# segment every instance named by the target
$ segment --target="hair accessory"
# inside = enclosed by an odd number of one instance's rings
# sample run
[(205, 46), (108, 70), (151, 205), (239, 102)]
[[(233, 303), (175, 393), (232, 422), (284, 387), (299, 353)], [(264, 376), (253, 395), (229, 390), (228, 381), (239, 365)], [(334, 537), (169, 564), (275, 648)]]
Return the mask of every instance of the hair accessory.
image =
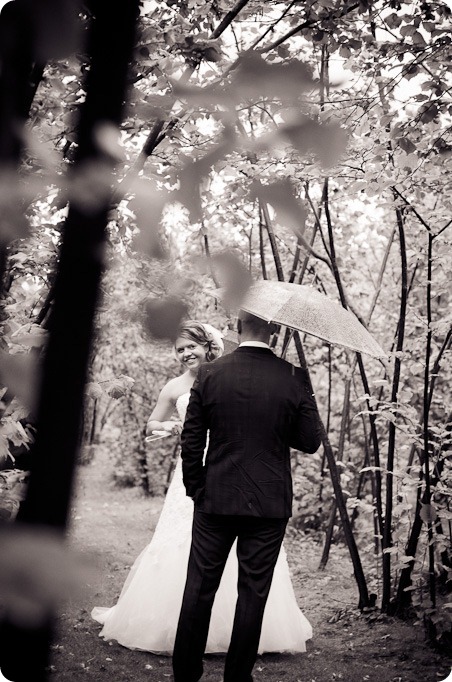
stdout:
[(206, 335), (209, 341), (214, 343), (221, 351), (224, 351), (223, 335), (218, 329), (207, 323), (201, 323), (206, 332)]

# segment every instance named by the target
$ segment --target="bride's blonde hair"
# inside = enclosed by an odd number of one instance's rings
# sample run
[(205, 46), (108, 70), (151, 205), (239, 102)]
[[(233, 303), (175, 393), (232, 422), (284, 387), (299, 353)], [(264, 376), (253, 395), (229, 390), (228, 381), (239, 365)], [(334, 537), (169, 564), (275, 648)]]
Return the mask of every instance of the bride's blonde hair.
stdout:
[(219, 331), (209, 325), (205, 325), (195, 320), (187, 320), (180, 325), (177, 335), (178, 338), (181, 337), (189, 339), (200, 345), (207, 347), (206, 352), (206, 360), (209, 362), (221, 356), (223, 352), (224, 348)]

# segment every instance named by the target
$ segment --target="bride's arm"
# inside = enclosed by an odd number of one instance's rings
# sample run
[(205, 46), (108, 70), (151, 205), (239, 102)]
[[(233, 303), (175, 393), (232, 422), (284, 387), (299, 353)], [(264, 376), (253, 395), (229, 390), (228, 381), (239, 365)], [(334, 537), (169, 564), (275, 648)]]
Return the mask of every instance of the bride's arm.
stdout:
[(171, 387), (167, 384), (162, 390), (159, 395), (156, 405), (149, 418), (146, 427), (146, 434), (150, 436), (152, 431), (159, 430), (166, 431), (175, 435), (180, 433), (182, 428), (182, 423), (178, 420), (170, 420), (175, 408), (175, 401)]

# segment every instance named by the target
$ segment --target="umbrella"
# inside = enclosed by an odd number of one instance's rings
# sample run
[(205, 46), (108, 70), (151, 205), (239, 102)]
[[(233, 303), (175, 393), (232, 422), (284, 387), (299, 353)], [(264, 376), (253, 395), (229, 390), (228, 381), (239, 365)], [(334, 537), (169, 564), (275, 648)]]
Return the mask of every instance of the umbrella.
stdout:
[[(261, 280), (251, 285), (240, 305), (241, 309), (267, 321), (292, 328), (320, 338), (331, 344), (337, 345), (378, 358), (386, 358), (386, 353), (360, 322), (355, 315), (310, 286), (277, 281)], [(221, 300), (225, 293), (226, 289), (218, 289), (212, 294)]]

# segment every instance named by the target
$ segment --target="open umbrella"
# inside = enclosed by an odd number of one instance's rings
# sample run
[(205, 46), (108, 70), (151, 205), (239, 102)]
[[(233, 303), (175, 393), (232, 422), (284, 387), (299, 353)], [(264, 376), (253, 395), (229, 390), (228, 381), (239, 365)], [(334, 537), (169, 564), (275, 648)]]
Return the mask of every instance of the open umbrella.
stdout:
[[(337, 345), (378, 358), (386, 358), (386, 353), (360, 322), (355, 315), (313, 288), (303, 285), (277, 281), (261, 280), (252, 284), (241, 303), (240, 308), (260, 318), (310, 334), (326, 341), (331, 344)], [(221, 300), (225, 293), (225, 289), (217, 289), (212, 295)]]

